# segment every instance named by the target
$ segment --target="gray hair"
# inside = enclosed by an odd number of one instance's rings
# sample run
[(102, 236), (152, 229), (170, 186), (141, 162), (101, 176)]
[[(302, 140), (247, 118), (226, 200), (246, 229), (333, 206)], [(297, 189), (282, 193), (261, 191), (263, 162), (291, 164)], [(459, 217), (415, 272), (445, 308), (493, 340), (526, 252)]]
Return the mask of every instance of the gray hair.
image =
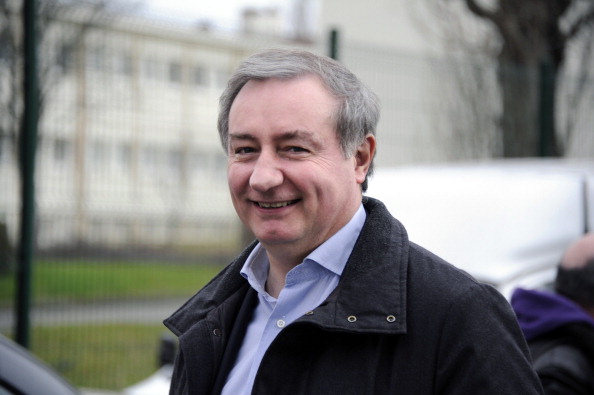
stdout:
[[(292, 49), (270, 49), (252, 55), (244, 60), (230, 78), (226, 88), (220, 97), (219, 106), (218, 129), (223, 148), (228, 151), (229, 116), (231, 107), (236, 97), (245, 84), (251, 80), (282, 79), (292, 79), (308, 75), (315, 75), (319, 77), (330, 93), (338, 99), (339, 105), (335, 115), (336, 129), (343, 153), (348, 158), (352, 156), (358, 147), (365, 141), (365, 137), (369, 134), (375, 135), (376, 128), (379, 118), (380, 109), (378, 97), (362, 83), (356, 76), (340, 63), (330, 58), (317, 55), (307, 51)], [(368, 171), (368, 177), (373, 173), (373, 160)], [(362, 186), (364, 192), (367, 188), (367, 177)]]

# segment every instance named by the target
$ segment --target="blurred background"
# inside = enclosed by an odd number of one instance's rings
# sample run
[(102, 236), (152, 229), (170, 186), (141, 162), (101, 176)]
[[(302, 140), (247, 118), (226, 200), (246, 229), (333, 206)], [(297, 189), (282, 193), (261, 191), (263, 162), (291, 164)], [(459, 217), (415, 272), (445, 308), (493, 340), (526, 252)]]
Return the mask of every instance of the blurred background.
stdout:
[(560, 157), (581, 160), (594, 160), (594, 2), (585, 0), (562, 1), (384, 0), (221, 0), (217, 1), (129, 0), (25, 0), (35, 4), (35, 57), (27, 54), (26, 6), (24, 0), (0, 0), (0, 333), (25, 345), (78, 387), (119, 391), (149, 376), (159, 365), (159, 340), (169, 337), (161, 321), (193, 294), (242, 249), (250, 237), (235, 216), (226, 188), (226, 159), (216, 132), (218, 99), (230, 74), (242, 59), (258, 49), (281, 46), (299, 47), (339, 59), (381, 97), (382, 115), (378, 130), (377, 168), (480, 161), (496, 158)]

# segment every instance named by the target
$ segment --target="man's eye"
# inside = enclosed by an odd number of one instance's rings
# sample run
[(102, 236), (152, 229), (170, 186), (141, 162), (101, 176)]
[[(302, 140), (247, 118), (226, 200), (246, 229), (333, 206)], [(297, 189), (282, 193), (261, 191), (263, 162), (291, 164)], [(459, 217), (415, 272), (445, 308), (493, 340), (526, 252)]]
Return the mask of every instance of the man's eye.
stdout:
[(233, 151), (235, 155), (243, 155), (247, 154), (252, 153), (255, 151), (253, 148), (249, 147), (241, 147), (234, 149), (234, 151)]
[(287, 151), (295, 153), (304, 153), (309, 152), (308, 150), (302, 147), (292, 146), (287, 148)]

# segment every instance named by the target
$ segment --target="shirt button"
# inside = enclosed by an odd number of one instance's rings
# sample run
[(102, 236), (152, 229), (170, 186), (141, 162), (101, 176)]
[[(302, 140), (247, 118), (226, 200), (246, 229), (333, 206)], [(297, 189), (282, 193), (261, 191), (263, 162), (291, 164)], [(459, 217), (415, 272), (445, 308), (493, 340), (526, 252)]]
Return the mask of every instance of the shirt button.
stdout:
[(386, 318), (388, 322), (393, 323), (391, 322), (395, 322), (396, 319), (394, 315), (388, 315), (390, 316), (386, 316), (388, 317)]
[(357, 321), (357, 320), (356, 316), (352, 315), (348, 317), (347, 318), (348, 322), (353, 323)]
[(283, 328), (286, 324), (286, 322), (282, 319), (278, 319), (280, 320), (277, 320), (276, 324), (278, 328)]

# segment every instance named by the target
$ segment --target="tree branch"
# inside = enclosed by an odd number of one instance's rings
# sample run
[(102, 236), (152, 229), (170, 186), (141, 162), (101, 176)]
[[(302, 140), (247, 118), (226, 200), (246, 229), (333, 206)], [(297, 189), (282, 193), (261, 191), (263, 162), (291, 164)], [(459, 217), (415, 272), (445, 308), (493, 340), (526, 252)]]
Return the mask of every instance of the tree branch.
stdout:
[(482, 6), (477, 3), (476, 0), (465, 0), (465, 2), (469, 10), (476, 15), (482, 18), (487, 19), (491, 21), (495, 21), (496, 15), (494, 12), (489, 11)]
[(567, 40), (573, 38), (585, 25), (594, 23), (594, 5), (592, 5), (589, 10), (579, 17), (570, 27), (565, 35)]

